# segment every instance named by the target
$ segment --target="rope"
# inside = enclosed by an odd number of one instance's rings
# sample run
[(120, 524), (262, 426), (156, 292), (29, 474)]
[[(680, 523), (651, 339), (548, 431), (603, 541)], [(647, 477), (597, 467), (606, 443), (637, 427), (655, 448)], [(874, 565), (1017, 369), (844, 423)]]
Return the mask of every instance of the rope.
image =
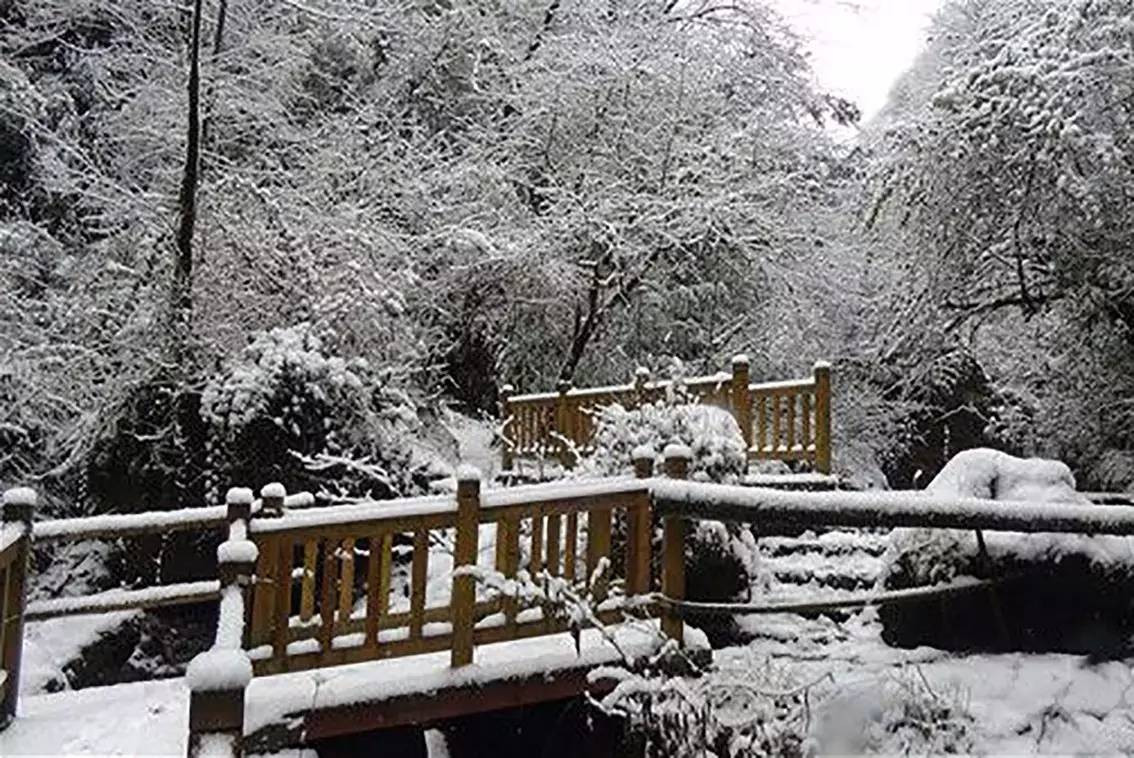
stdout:
[(920, 587), (873, 593), (839, 599), (799, 601), (780, 603), (757, 604), (739, 603), (718, 603), (678, 600), (659, 594), (655, 595), (655, 600), (662, 604), (680, 610), (684, 616), (721, 615), (752, 615), (782, 613), (808, 613), (843, 608), (863, 607), (953, 595), (990, 587), (1000, 583), (1004, 579), (977, 579), (964, 577), (949, 583), (927, 587)]

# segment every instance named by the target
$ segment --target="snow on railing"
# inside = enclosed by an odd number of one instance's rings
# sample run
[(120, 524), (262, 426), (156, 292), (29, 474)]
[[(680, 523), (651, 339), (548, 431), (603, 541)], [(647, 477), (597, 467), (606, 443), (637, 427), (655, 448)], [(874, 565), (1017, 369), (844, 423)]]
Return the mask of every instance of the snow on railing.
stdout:
[[(190, 691), (189, 733), (188, 750), (190, 756), (217, 755), (239, 756), (243, 753), (244, 695), (253, 675), (252, 663), (246, 651), (246, 608), (259, 554), (258, 549), (247, 538), (253, 506), (252, 490), (234, 487), (227, 493), (226, 506), (229, 525), (228, 539), (218, 547), (220, 598), (216, 633), (212, 647), (192, 660), (186, 672), (186, 683)], [(273, 484), (264, 488), (261, 494), (263, 505), (261, 512), (270, 515), (282, 511), (285, 495), (282, 486)]]
[(639, 368), (630, 384), (577, 389), (563, 382), (555, 393), (513, 394), (510, 384), (501, 389), (500, 400), (503, 469), (510, 470), (517, 458), (553, 458), (566, 468), (573, 468), (579, 453), (591, 450), (596, 429), (595, 412), (602, 406), (617, 403), (629, 409), (660, 400), (680, 384), (693, 400), (729, 409), (735, 417), (748, 448), (750, 458), (808, 462), (816, 472), (829, 475), (831, 468), (830, 433), (830, 366), (823, 362), (816, 363), (811, 378), (757, 383), (750, 383), (748, 357), (739, 354), (732, 360), (731, 371), (679, 380), (649, 381), (648, 371)]

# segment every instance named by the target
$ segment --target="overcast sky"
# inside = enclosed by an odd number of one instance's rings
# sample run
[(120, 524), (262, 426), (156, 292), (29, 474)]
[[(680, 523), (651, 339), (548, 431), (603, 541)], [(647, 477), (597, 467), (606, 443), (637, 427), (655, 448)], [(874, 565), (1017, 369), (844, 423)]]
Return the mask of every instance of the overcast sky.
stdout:
[(775, 0), (777, 4), (801, 34), (813, 40), (810, 47), (813, 65), (820, 82), (832, 92), (846, 97), (858, 104), (866, 122), (882, 108), (892, 84), (906, 70), (925, 43), (928, 21), (943, 0)]

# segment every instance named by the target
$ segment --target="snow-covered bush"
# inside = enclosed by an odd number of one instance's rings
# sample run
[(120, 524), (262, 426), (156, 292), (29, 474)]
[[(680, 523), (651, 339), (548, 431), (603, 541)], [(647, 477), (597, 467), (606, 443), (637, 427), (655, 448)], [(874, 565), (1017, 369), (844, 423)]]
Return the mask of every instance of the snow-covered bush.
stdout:
[[(1126, 599), (1134, 588), (1134, 538), (1072, 534), (1031, 534), (935, 529), (896, 529), (892, 533), (879, 582), (888, 589), (930, 585), (964, 576), (1009, 578), (996, 592), (967, 593), (950, 599), (884, 606), (880, 612), (884, 638), (895, 644), (1085, 651), (1114, 651), (1117, 639), (1134, 630), (1134, 615)], [(936, 497), (974, 497), (1012, 502), (1078, 504), (1085, 508), (1094, 507), (1076, 489), (1070, 469), (1060, 461), (1018, 458), (986, 448), (962, 452), (949, 461), (925, 492)]]
[(662, 463), (661, 453), (667, 444), (675, 443), (688, 447), (692, 453), (689, 469), (689, 479), (722, 483), (733, 482), (745, 472), (747, 467), (746, 448), (741, 431), (732, 415), (726, 410), (701, 404), (680, 402), (680, 397), (674, 401), (661, 401), (628, 410), (617, 403), (597, 409), (594, 451), (583, 463), (584, 470), (600, 475), (613, 475), (627, 472), (631, 467), (633, 449), (644, 446), (657, 451), (656, 467), (659, 471)]
[(386, 497), (396, 494), (412, 494), (410, 434), (418, 423), (416, 409), (406, 393), (381, 383), (366, 361), (330, 355), (323, 342), (308, 324), (262, 332), (219, 374), (211, 378), (202, 395), (201, 414), (210, 428), (211, 469), (217, 477), (216, 486), (237, 482), (250, 485), (279, 480), (290, 489), (336, 489), (353, 494)]

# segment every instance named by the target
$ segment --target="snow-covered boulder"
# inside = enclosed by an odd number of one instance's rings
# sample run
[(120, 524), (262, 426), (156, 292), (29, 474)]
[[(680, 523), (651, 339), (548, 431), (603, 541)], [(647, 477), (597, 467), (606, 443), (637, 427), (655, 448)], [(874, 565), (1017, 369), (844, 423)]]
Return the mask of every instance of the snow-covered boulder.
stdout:
[[(964, 576), (1004, 578), (995, 592), (984, 591), (928, 602), (885, 606), (880, 614), (886, 639), (895, 643), (971, 647), (1000, 647), (1098, 652), (1099, 647), (1108, 647), (1129, 628), (1134, 631), (1134, 605), (1128, 600), (1134, 587), (1134, 538), (1072, 534), (1031, 534), (983, 531), (980, 540), (975, 530), (894, 529), (879, 582), (886, 590), (931, 585)], [(1061, 461), (1034, 458), (1022, 459), (989, 449), (966, 450), (952, 458), (924, 491), (937, 498), (978, 498), (1009, 502), (1077, 504), (1085, 508), (1095, 507), (1076, 488), (1072, 471)], [(1091, 619), (1091, 629), (1085, 632), (1080, 620)], [(983, 538), (985, 555), (979, 550)]]

